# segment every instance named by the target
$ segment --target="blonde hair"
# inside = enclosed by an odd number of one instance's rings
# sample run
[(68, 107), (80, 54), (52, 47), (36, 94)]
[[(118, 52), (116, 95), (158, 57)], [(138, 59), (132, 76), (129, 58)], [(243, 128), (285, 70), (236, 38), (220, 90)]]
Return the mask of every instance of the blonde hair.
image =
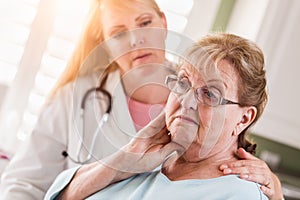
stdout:
[[(50, 97), (54, 95), (58, 90), (67, 84), (75, 80), (79, 73), (81, 69), (82, 65), (92, 51), (94, 49), (100, 44), (104, 41), (101, 20), (101, 11), (100, 6), (104, 0), (92, 0), (85, 25), (84, 30), (81, 35), (71, 57), (70, 58), (64, 70), (55, 86), (51, 92)], [(162, 17), (162, 13), (160, 9), (155, 0), (108, 0), (110, 4), (119, 8), (126, 9), (135, 9), (128, 6), (128, 2), (137, 2), (144, 5), (148, 6), (152, 8)], [(105, 82), (107, 77), (106, 76), (111, 72), (116, 70), (119, 66), (113, 61), (104, 71), (102, 76)], [(94, 68), (79, 75), (87, 75), (87, 74), (97, 70), (98, 69)], [(103, 86), (105, 83), (101, 83)]]
[(255, 106), (257, 110), (257, 113), (253, 122), (239, 135), (238, 146), (243, 148), (251, 153), (255, 153), (255, 149), (256, 145), (251, 143), (246, 139), (247, 131), (259, 118), (262, 114), (267, 102), (266, 81), (266, 73), (264, 67), (265, 65), (264, 60), (264, 56), (260, 48), (255, 43), (251, 41), (233, 34), (223, 33), (212, 33), (199, 40), (195, 46), (191, 48), (187, 55), (191, 57), (195, 64), (196, 59), (201, 60), (198, 55), (207, 54), (216, 66), (218, 62), (225, 59), (235, 68), (239, 75), (238, 94), (238, 101), (241, 106)]

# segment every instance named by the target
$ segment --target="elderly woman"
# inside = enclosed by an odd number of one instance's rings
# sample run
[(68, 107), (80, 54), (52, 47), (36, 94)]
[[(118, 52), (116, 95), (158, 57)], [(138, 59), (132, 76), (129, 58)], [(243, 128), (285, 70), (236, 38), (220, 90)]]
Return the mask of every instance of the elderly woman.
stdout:
[[(265, 72), (264, 67), (264, 58), (262, 52), (254, 43), (235, 35), (223, 33), (209, 35), (203, 38), (193, 47), (189, 50), (178, 70), (177, 75), (169, 75), (166, 79), (166, 85), (171, 91), (167, 103), (165, 112), (148, 126), (140, 131), (138, 136), (122, 149), (104, 162), (98, 164), (98, 170), (102, 172), (102, 189), (88, 198), (93, 199), (210, 199), (268, 199), (261, 191), (259, 184), (241, 179), (234, 175), (224, 175), (219, 169), (220, 164), (226, 161), (234, 161), (239, 160), (236, 156), (237, 149), (241, 147), (254, 154), (255, 146), (246, 139), (247, 131), (260, 117), (267, 101)], [(46, 198), (52, 199), (59, 196), (63, 199), (69, 199), (63, 191), (72, 189), (65, 186), (72, 177), (77, 169), (73, 169), (60, 175), (48, 192)], [(162, 170), (150, 171), (162, 164)], [(166, 155), (170, 155), (167, 159), (163, 159)], [(151, 134), (156, 130), (157, 134)]]

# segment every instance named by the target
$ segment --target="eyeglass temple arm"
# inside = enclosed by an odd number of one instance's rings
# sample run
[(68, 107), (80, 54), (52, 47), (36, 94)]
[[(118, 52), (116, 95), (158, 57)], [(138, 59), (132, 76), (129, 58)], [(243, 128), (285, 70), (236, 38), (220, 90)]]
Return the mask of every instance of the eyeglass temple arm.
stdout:
[(226, 99), (224, 99), (222, 98), (220, 102), (220, 105), (233, 104), (241, 105), (239, 104), (241, 103), (231, 101)]

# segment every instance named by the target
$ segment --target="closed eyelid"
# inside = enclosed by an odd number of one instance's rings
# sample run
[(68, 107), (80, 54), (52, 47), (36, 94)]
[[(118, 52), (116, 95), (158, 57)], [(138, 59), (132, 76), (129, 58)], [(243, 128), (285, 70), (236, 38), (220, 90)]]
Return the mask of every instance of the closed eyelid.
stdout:
[[(204, 81), (202, 76), (201, 78), (201, 74), (198, 74), (197, 77), (194, 75), (190, 75), (185, 69), (181, 69), (178, 73), (178, 75), (177, 75), (179, 79), (186, 78), (188, 79), (190, 85), (195, 88), (214, 88), (220, 92), (221, 93), (223, 93), (225, 87), (226, 89), (227, 87), (227, 85), (221, 80), (217, 79), (205, 80), (204, 78)], [(192, 80), (191, 78), (192, 76)]]
[(216, 90), (222, 95), (224, 95), (225, 92), (227, 87), (226, 86), (222, 81), (211, 81), (213, 82), (208, 82), (206, 85), (207, 88), (211, 88)]
[(178, 71), (177, 75), (179, 78), (184, 77), (186, 77), (189, 81), (192, 86), (192, 83), (196, 83), (194, 84), (197, 88), (198, 87), (202, 85), (202, 86), (204, 85), (203, 82), (204, 82), (203, 79), (202, 79), (200, 74), (196, 75), (192, 73), (190, 73), (187, 71), (185, 70), (187, 69), (180, 69), (182, 70)]
[(113, 36), (120, 33), (125, 32), (126, 32), (126, 31), (125, 27), (121, 26), (116, 26), (113, 28), (112, 29), (109, 33), (108, 36), (112, 37)]

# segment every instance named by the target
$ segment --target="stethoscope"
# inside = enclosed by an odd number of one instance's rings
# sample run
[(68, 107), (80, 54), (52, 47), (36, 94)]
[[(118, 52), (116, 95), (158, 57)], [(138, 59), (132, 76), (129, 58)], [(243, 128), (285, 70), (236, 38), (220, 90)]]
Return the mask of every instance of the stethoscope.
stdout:
[[(112, 103), (112, 98), (109, 92), (104, 89), (100, 86), (96, 87), (90, 89), (85, 93), (81, 102), (80, 115), (82, 123), (82, 140), (76, 152), (76, 159), (72, 158), (68, 153), (67, 150), (62, 151), (62, 156), (67, 157), (73, 162), (77, 164), (84, 164), (88, 162), (92, 159), (95, 143), (98, 135), (103, 126), (108, 120), (109, 115), (111, 111)], [(88, 154), (85, 159), (80, 159), (80, 154), (83, 148), (84, 148), (84, 144), (83, 140), (85, 132), (85, 106), (87, 99), (94, 91), (95, 93), (99, 92), (106, 96), (108, 100), (108, 105), (106, 110), (101, 119), (93, 136), (92, 141), (92, 142), (89, 149), (88, 150)]]

